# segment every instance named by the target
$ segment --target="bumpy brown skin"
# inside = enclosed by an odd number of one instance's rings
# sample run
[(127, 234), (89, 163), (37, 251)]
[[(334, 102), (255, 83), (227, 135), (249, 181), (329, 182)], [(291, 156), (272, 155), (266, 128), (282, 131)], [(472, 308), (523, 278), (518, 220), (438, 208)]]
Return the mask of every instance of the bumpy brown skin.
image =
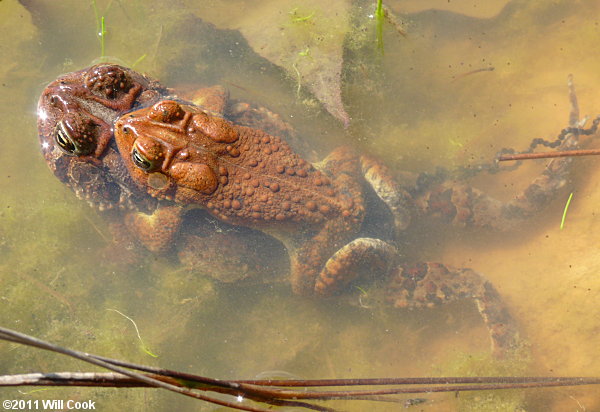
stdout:
[[(356, 238), (365, 214), (363, 189), (366, 180), (391, 211), (397, 229), (404, 229), (410, 221), (410, 207), (417, 214), (442, 217), (460, 226), (496, 227), (500, 228), (519, 223), (544, 205), (564, 184), (570, 160), (563, 159), (551, 161), (548, 169), (523, 192), (507, 203), (499, 202), (475, 189), (446, 182), (425, 188), (407, 188), (405, 192), (389, 178), (389, 171), (376, 162), (343, 148), (335, 151), (319, 165), (312, 166), (291, 150), (285, 142), (262, 131), (236, 125), (196, 107), (167, 100), (121, 117), (115, 124), (115, 137), (126, 166), (141, 190), (146, 190), (154, 196), (184, 204), (202, 205), (217, 218), (231, 223), (260, 229), (282, 240), (290, 253), (292, 282), (295, 292), (325, 294), (348, 282), (348, 275), (357, 276), (361, 265), (386, 272), (395, 249), (379, 239)], [(518, 332), (506, 306), (493, 286), (481, 275), (469, 269), (456, 269), (432, 262), (412, 266), (396, 266), (386, 290), (386, 301), (403, 308), (433, 306), (459, 299), (474, 299), (490, 333), (494, 354), (502, 357), (519, 345)], [(577, 145), (576, 135), (567, 135), (561, 148), (571, 148)]]
[[(291, 150), (287, 143), (277, 137), (268, 135), (260, 130), (235, 125), (192, 106), (181, 105), (173, 101), (162, 101), (154, 106), (131, 113), (119, 120), (115, 127), (115, 136), (121, 153), (131, 153), (134, 146), (155, 165), (144, 171), (134, 164), (131, 157), (125, 157), (126, 165), (137, 183), (156, 197), (171, 199), (183, 204), (203, 204), (218, 218), (232, 223), (263, 228), (281, 224), (287, 226), (300, 224), (310, 226), (317, 225), (334, 216), (361, 216), (363, 210), (360, 191), (352, 188), (353, 193), (339, 193), (329, 177), (319, 171)], [(337, 162), (344, 167), (346, 159), (340, 158)], [(357, 168), (348, 172), (358, 172)]]
[(422, 262), (414, 265), (400, 265), (392, 272), (387, 288), (386, 301), (394, 307), (410, 309), (439, 306), (454, 301), (468, 299), (474, 300), (483, 319), (489, 330), (493, 352), (497, 357), (502, 357), (518, 346), (518, 332), (515, 323), (501, 297), (492, 284), (476, 272), (467, 268), (455, 269), (435, 262)]
[(363, 185), (359, 178), (361, 173), (359, 157), (347, 149), (340, 149), (327, 158), (322, 172), (293, 152), (285, 141), (260, 130), (236, 125), (193, 106), (181, 105), (174, 101), (162, 101), (152, 106), (121, 117), (115, 125), (115, 137), (128, 169), (140, 188), (146, 190), (155, 197), (185, 204), (203, 205), (212, 214), (221, 220), (262, 230), (282, 240), (290, 252), (292, 260), (292, 280), (295, 291), (302, 293), (320, 292), (319, 288), (328, 288), (327, 280), (322, 278), (315, 291), (316, 279), (324, 265), (336, 250), (356, 237), (364, 217)]
[(139, 207), (145, 194), (135, 191), (135, 185), (132, 185), (115, 148), (112, 130), (115, 119), (120, 115), (131, 110), (148, 105), (169, 94), (168, 90), (155, 81), (127, 68), (112, 64), (101, 64), (61, 76), (46, 86), (39, 100), (38, 107), (38, 130), (42, 152), (50, 168), (59, 179), (71, 187), (79, 197), (102, 209), (110, 209), (118, 205), (131, 206), (134, 202)]
[[(251, 239), (232, 230), (215, 235), (214, 226), (206, 222), (203, 217), (182, 215), (182, 208), (159, 202), (145, 191), (140, 191), (130, 177), (116, 146), (112, 130), (115, 119), (121, 114), (153, 103), (160, 98), (173, 95), (173, 91), (162, 86), (159, 82), (127, 68), (113, 64), (101, 64), (60, 76), (45, 88), (39, 100), (38, 109), (39, 140), (44, 157), (49, 167), (59, 179), (70, 187), (80, 199), (85, 200), (93, 207), (112, 213), (108, 225), (116, 243), (103, 252), (110, 254), (112, 260), (126, 250), (131, 250), (129, 243), (138, 242), (151, 252), (164, 252), (176, 246), (181, 252), (199, 249), (197, 235), (187, 232), (202, 231), (202, 252), (191, 259), (189, 252), (184, 263), (194, 271), (204, 273), (200, 268), (210, 263), (212, 269), (209, 274), (219, 279), (228, 279), (237, 276), (257, 277), (266, 270), (257, 268), (258, 264), (236, 267), (232, 264), (214, 265), (215, 260), (227, 252), (227, 244), (236, 244), (237, 259), (241, 262), (261, 262), (265, 258), (261, 255), (256, 256), (244, 252), (257, 247)], [(277, 115), (264, 108), (230, 100), (227, 91), (219, 85), (206, 88), (182, 91), (181, 95), (212, 112), (221, 113), (237, 123), (258, 127), (294, 139), (293, 129)], [(182, 237), (175, 239), (181, 225), (187, 225)], [(128, 255), (125, 260), (129, 261), (134, 257)], [(271, 263), (264, 262), (263, 268)]]
[[(124, 220), (136, 239), (142, 242), (150, 251), (163, 251), (172, 247), (173, 238), (177, 230), (177, 224), (181, 219), (174, 210), (180, 212), (180, 208), (158, 207), (157, 201), (144, 191), (140, 191), (131, 179), (114, 142), (113, 129), (114, 121), (121, 115), (132, 110), (150, 105), (163, 98), (174, 95), (172, 90), (164, 87), (157, 81), (128, 68), (113, 64), (100, 64), (61, 76), (44, 88), (38, 104), (38, 127), (41, 150), (48, 165), (57, 177), (71, 188), (77, 196), (99, 210), (126, 209)], [(196, 104), (206, 108), (212, 112), (223, 113), (238, 123), (264, 127), (277, 133), (292, 134), (291, 128), (276, 115), (265, 109), (229, 100), (227, 91), (218, 85), (197, 90), (187, 96)]]
[[(521, 222), (541, 207), (564, 185), (570, 159), (553, 160), (545, 172), (523, 192), (507, 203), (499, 202), (468, 186), (446, 181), (423, 186), (416, 177), (406, 179), (403, 190), (390, 179), (389, 171), (373, 160), (344, 149), (337, 150), (316, 168), (298, 156), (277, 136), (286, 129), (280, 121), (266, 121), (273, 113), (243, 104), (229, 105), (222, 89), (217, 88), (195, 100), (204, 110), (167, 100), (158, 102), (156, 93), (140, 100), (146, 90), (160, 90), (159, 86), (143, 86), (139, 93), (128, 79), (108, 68), (102, 68), (103, 75), (83, 71), (71, 74), (51, 84), (40, 101), (40, 137), (45, 156), (57, 176), (88, 197), (99, 193), (110, 199), (137, 196), (132, 203), (138, 210), (151, 199), (148, 193), (167, 202), (151, 208), (153, 215), (131, 214), (126, 220), (148, 239), (147, 248), (158, 250), (173, 243), (171, 235), (182, 222), (180, 203), (204, 205), (214, 216), (228, 222), (260, 229), (284, 241), (291, 256), (294, 289), (301, 293), (328, 293), (359, 274), (361, 267), (387, 272), (396, 249), (379, 239), (356, 238), (365, 213), (363, 192), (365, 179), (389, 208), (397, 230), (405, 229), (413, 214), (428, 218), (439, 217), (460, 226), (506, 228)], [(455, 269), (429, 262), (410, 266), (398, 266), (393, 270), (385, 291), (385, 300), (395, 306), (405, 308), (429, 307), (458, 299), (474, 299), (489, 330), (495, 353), (501, 357), (519, 343), (517, 330), (504, 303), (492, 285), (479, 274), (469, 269)], [(225, 263), (223, 282), (247, 277), (240, 270), (252, 252), (236, 239), (218, 239), (215, 246), (210, 237), (191, 235), (180, 255), (182, 261), (197, 267), (220, 255), (219, 248), (223, 243), (236, 244), (236, 256)], [(116, 113), (154, 103), (153, 107), (121, 117), (117, 125), (120, 155), (106, 130)], [(53, 145), (66, 134), (74, 138), (73, 152), (70, 157)], [(567, 135), (561, 146), (565, 149), (577, 146), (577, 135)], [(250, 266), (264, 266), (259, 262)]]

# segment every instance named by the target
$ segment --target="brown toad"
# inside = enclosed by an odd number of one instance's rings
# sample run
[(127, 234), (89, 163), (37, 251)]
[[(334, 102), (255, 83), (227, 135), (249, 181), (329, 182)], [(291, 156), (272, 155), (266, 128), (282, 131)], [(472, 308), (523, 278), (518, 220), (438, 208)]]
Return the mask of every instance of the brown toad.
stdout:
[[(122, 116), (115, 124), (115, 135), (120, 152), (133, 180), (154, 197), (179, 204), (204, 207), (214, 216), (229, 223), (251, 227), (271, 234), (285, 244), (291, 259), (291, 280), (295, 292), (306, 294), (327, 294), (337, 291), (365, 269), (371, 272), (383, 272), (392, 267), (382, 289), (382, 298), (394, 306), (404, 308), (428, 307), (460, 299), (474, 299), (490, 333), (494, 352), (501, 356), (518, 344), (518, 333), (510, 314), (495, 288), (483, 277), (470, 269), (455, 269), (433, 262), (393, 265), (398, 256), (393, 245), (382, 240), (358, 236), (365, 216), (365, 201), (369, 191), (375, 192), (391, 212), (396, 229), (400, 231), (407, 227), (412, 217), (440, 218), (461, 227), (482, 227), (508, 229), (520, 224), (545, 205), (566, 182), (569, 159), (556, 159), (521, 193), (508, 202), (501, 202), (472, 187), (440, 177), (426, 178), (408, 173), (401, 185), (396, 183), (387, 169), (369, 157), (358, 155), (346, 148), (337, 149), (321, 162), (313, 165), (301, 158), (282, 139), (259, 130), (237, 125), (201, 108), (166, 99), (154, 105)], [(577, 147), (579, 127), (564, 130), (557, 141), (561, 150)]]
[[(397, 230), (405, 229), (412, 217), (438, 217), (460, 226), (508, 228), (521, 222), (543, 206), (564, 185), (569, 159), (552, 160), (543, 174), (509, 202), (498, 202), (475, 188), (443, 178), (425, 178), (408, 173), (398, 186), (384, 167), (365, 156), (359, 156), (347, 149), (338, 149), (324, 161), (313, 166), (294, 153), (281, 138), (277, 127), (271, 128), (256, 111), (241, 110), (236, 117), (220, 103), (222, 99), (209, 96), (202, 109), (177, 100), (160, 101), (160, 92), (140, 106), (154, 105), (139, 112), (122, 115), (118, 123), (121, 134), (121, 154), (110, 139), (103, 155), (97, 147), (70, 153), (55, 148), (46, 158), (54, 171), (61, 165), (90, 165), (101, 170), (96, 179), (76, 179), (86, 168), (71, 167), (56, 175), (74, 187), (88, 187), (85, 197), (92, 198), (106, 182), (116, 183), (122, 199), (124, 195), (138, 212), (148, 202), (150, 215), (136, 213), (131, 221), (140, 223), (155, 222), (144, 228), (149, 248), (158, 250), (175, 242), (161, 235), (161, 230), (176, 231), (181, 223), (181, 203), (203, 206), (216, 217), (234, 224), (248, 226), (262, 230), (284, 241), (292, 257), (292, 282), (296, 291), (304, 294), (334, 292), (359, 273), (361, 268), (385, 270), (393, 266), (389, 278), (383, 278), (382, 298), (396, 307), (414, 308), (439, 304), (458, 299), (474, 299), (490, 333), (495, 352), (501, 355), (518, 341), (513, 321), (495, 288), (480, 275), (469, 269), (453, 269), (441, 264), (391, 265), (396, 256), (394, 247), (379, 239), (357, 238), (365, 213), (365, 197), (373, 188), (391, 211)], [(40, 111), (40, 134), (42, 146), (58, 144), (77, 129), (61, 121), (66, 113), (91, 118), (86, 111), (103, 101), (76, 87), (57, 89), (65, 96), (58, 96), (71, 105), (51, 106), (51, 94), (41, 107), (60, 111), (48, 121), (48, 113)], [(93, 114), (107, 124), (122, 113), (107, 105), (107, 111), (96, 110)], [(573, 132), (565, 134), (560, 149), (577, 146), (577, 127)], [(203, 241), (198, 238), (186, 256), (194, 256), (203, 250)], [(234, 254), (245, 260), (252, 251), (236, 250)], [(162, 199), (158, 205), (147, 193)], [(82, 130), (102, 131), (101, 126)], [(126, 87), (112, 95), (122, 96)], [(123, 133), (128, 126), (130, 137)], [(139, 145), (132, 137), (137, 134)]]
[[(114, 64), (104, 63), (60, 76), (45, 87), (38, 102), (38, 134), (42, 153), (49, 167), (58, 178), (72, 189), (78, 197), (101, 211), (120, 209), (118, 221), (123, 219), (136, 239), (153, 251), (163, 250), (170, 247), (181, 221), (179, 208), (170, 208), (166, 205), (158, 206), (156, 201), (132, 182), (119, 154), (113, 136), (113, 125), (118, 116), (135, 109), (151, 105), (160, 99), (167, 97), (179, 99), (173, 90), (162, 86), (159, 82), (128, 68)], [(274, 114), (265, 109), (230, 100), (227, 91), (218, 85), (212, 87), (183, 91), (183, 96), (208, 109), (220, 112), (238, 123), (264, 128), (275, 133), (291, 133), (291, 128)]]
[[(202, 213), (182, 216), (180, 208), (162, 204), (137, 187), (131, 179), (117, 150), (113, 134), (113, 124), (120, 114), (149, 105), (166, 96), (179, 99), (173, 90), (162, 86), (159, 82), (128, 68), (114, 64), (105, 63), (62, 75), (45, 87), (38, 102), (38, 125), (41, 150), (48, 165), (57, 177), (74, 191), (76, 195), (107, 215), (107, 226), (113, 237), (109, 247), (101, 252), (124, 264), (136, 262), (143, 251), (131, 246), (139, 242), (152, 252), (163, 251), (176, 247), (188, 267), (197, 274), (206, 272), (198, 261), (199, 244), (203, 245), (201, 254), (205, 262), (212, 262), (211, 276), (226, 281), (248, 277), (264, 272), (263, 257), (258, 251), (262, 251), (266, 236), (259, 236), (225, 228), (222, 233), (214, 233), (214, 227)], [(205, 88), (182, 90), (181, 95), (202, 106), (222, 113), (236, 122), (270, 130), (274, 133), (293, 135), (292, 129), (275, 114), (264, 108), (229, 99), (227, 91), (220, 85)], [(223, 255), (226, 245), (235, 244), (240, 254), (231, 256), (227, 262), (217, 261), (217, 257)], [(179, 233), (180, 225), (185, 225), (185, 230)]]
[(354, 278), (366, 260), (385, 266), (392, 262), (396, 249), (382, 240), (357, 237), (365, 215), (364, 194), (367, 182), (362, 176), (366, 177), (374, 190), (389, 205), (401, 227), (408, 216), (403, 216), (403, 193), (394, 191), (395, 185), (387, 169), (365, 156), (359, 156), (346, 148), (337, 149), (318, 165), (310, 164), (293, 151), (286, 142), (261, 130), (237, 125), (199, 108), (168, 100), (124, 116), (115, 124), (115, 135), (119, 149), (134, 181), (155, 197), (183, 204), (202, 205), (214, 216), (229, 223), (251, 227), (265, 232), (282, 241), (287, 248), (291, 259), (291, 275), (294, 292), (305, 294), (329, 294)]

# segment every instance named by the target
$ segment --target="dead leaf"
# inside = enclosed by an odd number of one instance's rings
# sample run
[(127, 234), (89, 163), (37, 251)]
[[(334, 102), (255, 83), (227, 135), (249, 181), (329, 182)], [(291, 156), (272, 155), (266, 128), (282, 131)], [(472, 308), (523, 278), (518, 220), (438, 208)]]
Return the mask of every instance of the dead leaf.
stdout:
[(297, 82), (299, 93), (301, 86), (307, 88), (323, 105), (327, 111), (347, 126), (351, 120), (343, 105), (341, 93), (341, 75), (343, 59), (344, 41), (350, 29), (350, 13), (351, 5), (349, 0), (331, 0), (324, 2), (317, 0), (308, 0), (300, 2), (296, 0), (271, 0), (258, 3), (237, 1), (229, 3), (227, 7), (235, 7), (236, 14), (224, 20), (224, 11), (215, 7), (203, 9), (196, 15), (222, 28), (235, 29), (241, 32), (255, 52), (286, 71), (290, 78)]

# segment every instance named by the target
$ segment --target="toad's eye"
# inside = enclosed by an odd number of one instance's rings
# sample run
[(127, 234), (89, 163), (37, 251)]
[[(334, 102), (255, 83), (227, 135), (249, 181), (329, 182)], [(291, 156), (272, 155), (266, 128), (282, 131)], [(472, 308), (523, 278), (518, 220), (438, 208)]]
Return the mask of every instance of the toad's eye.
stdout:
[(73, 156), (85, 156), (91, 154), (95, 150), (97, 139), (98, 127), (94, 122), (89, 119), (82, 118), (81, 116), (68, 116), (56, 124), (53, 133), (53, 138), (60, 149), (68, 155)]
[(156, 161), (153, 162), (141, 153), (137, 146), (134, 145), (131, 155), (133, 163), (139, 168), (145, 171), (150, 171), (156, 168)]
[(74, 156), (78, 154), (78, 149), (74, 139), (73, 140), (67, 129), (64, 122), (60, 121), (56, 126), (54, 130), (54, 138), (58, 146), (66, 153)]

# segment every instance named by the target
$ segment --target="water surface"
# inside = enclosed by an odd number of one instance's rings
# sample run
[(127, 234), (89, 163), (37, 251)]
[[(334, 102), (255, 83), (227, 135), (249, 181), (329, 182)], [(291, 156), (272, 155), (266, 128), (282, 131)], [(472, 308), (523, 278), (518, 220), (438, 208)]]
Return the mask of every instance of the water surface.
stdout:
[[(459, 374), (600, 375), (597, 359), (600, 285), (596, 255), (600, 193), (594, 183), (600, 170), (597, 159), (576, 159), (568, 186), (546, 209), (517, 231), (497, 234), (424, 224), (427, 231), (414, 230), (407, 233), (405, 256), (476, 269), (492, 281), (508, 304), (529, 344), (530, 355), (500, 366), (490, 358), (488, 337), (476, 310), (470, 301), (422, 311), (401, 311), (347, 304), (363, 292), (349, 291), (350, 299), (317, 300), (293, 296), (286, 285), (224, 286), (182, 269), (171, 256), (149, 256), (132, 264), (124, 253), (107, 262), (101, 252), (112, 245), (105, 218), (79, 200), (49, 172), (39, 152), (34, 108), (43, 86), (60, 74), (86, 67), (102, 56), (93, 4), (86, 2), (29, 2), (29, 11), (14, 0), (0, 2), (0, 36), (4, 39), (0, 56), (0, 97), (2, 108), (0, 166), (0, 324), (74, 349), (221, 378), (250, 378), (269, 371), (284, 371), (297, 377), (320, 378), (453, 375)], [(534, 137), (554, 138), (568, 122), (567, 74), (574, 74), (582, 116), (600, 113), (597, 41), (600, 32), (597, 1), (488, 1), (484, 2), (384, 1), (406, 24), (406, 37), (387, 23), (384, 28), (384, 56), (377, 52), (371, 5), (363, 2), (352, 17), (366, 28), (359, 45), (346, 43), (342, 94), (352, 121), (348, 129), (324, 112), (305, 89), (298, 95), (296, 78), (249, 51), (224, 49), (225, 39), (208, 44), (197, 39), (192, 19), (201, 17), (223, 29), (237, 29), (236, 23), (252, 6), (243, 1), (189, 1), (174, 9), (157, 2), (97, 1), (96, 8), (106, 22), (105, 53), (130, 66), (144, 56), (135, 66), (171, 86), (225, 84), (236, 98), (264, 105), (281, 114), (298, 129), (303, 145), (321, 157), (338, 144), (349, 144), (381, 158), (395, 171), (432, 171), (437, 167), (453, 168), (490, 161), (501, 147), (525, 148)], [(430, 396), (420, 410), (507, 410), (517, 405), (527, 410), (592, 410), (600, 408), (597, 389), (584, 387), (507, 393), (503, 395)], [(196, 402), (151, 390), (57, 389), (26, 395), (14, 389), (1, 389), (2, 398), (57, 398), (94, 399), (102, 410), (200, 408)], [(0, 342), (0, 372), (89, 370), (77, 362)], [(505, 200), (524, 188), (542, 169), (544, 162), (527, 165), (512, 173), (478, 176), (469, 183)], [(158, 359), (142, 351), (133, 324), (113, 310), (120, 311), (135, 320), (146, 345)], [(251, 4), (282, 8), (281, 13), (289, 13), (303, 4), (264, 1)], [(558, 229), (568, 193), (574, 193), (564, 229)], [(343, 409), (364, 410), (365, 403), (338, 405)], [(368, 405), (375, 410), (395, 410), (398, 406)]]

